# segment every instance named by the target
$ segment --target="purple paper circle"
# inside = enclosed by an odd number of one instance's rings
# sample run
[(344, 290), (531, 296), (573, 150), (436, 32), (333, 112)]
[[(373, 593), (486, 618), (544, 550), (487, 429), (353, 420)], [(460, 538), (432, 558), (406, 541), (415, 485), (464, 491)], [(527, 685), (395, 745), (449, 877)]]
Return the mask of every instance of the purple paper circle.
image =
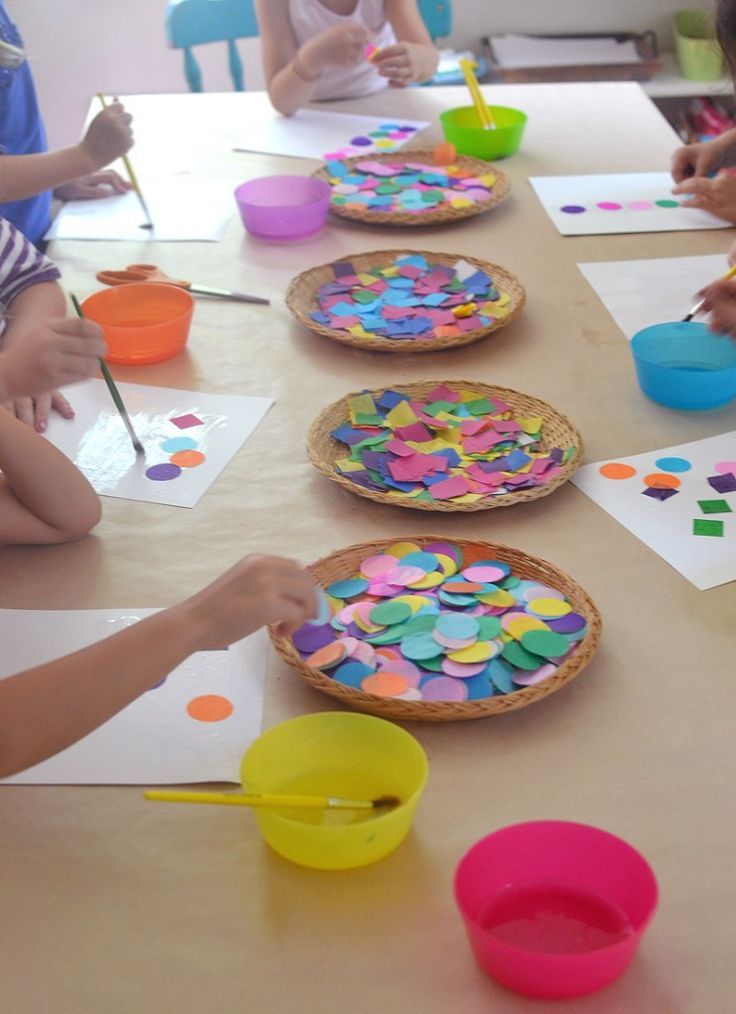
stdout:
[(353, 145), (362, 147), (366, 146), (370, 146), (372, 142), (370, 138), (363, 136), (357, 136), (352, 138), (350, 143)]
[(576, 205), (565, 205), (560, 208), (560, 211), (571, 214), (577, 214), (582, 213), (586, 210), (584, 206)]
[(177, 478), (181, 473), (182, 469), (177, 465), (170, 463), (161, 463), (152, 466), (146, 471), (145, 475), (150, 479), (156, 481), (167, 481)]

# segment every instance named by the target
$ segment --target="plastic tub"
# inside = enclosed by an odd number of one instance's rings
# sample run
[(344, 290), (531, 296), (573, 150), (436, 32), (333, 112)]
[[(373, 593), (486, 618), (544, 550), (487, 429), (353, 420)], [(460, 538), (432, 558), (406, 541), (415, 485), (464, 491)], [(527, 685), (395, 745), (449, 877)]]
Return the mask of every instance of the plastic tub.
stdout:
[(267, 793), (299, 793), (373, 799), (386, 795), (397, 795), (401, 802), (396, 808), (365, 811), (255, 809), (254, 813), (264, 840), (279, 854), (293, 862), (313, 868), (336, 870), (363, 866), (376, 862), (396, 849), (408, 834), (428, 773), (428, 761), (420, 744), (409, 734), (389, 721), (365, 715), (345, 712), (322, 712), (291, 719), (265, 732), (247, 750), (241, 766), (241, 779), (246, 792)]
[(630, 342), (639, 384), (643, 392), (651, 399), (670, 408), (690, 410), (701, 410), (719, 407), (736, 398), (736, 342), (727, 336), (713, 333), (702, 321), (664, 323), (650, 326), (635, 334)]
[(306, 239), (317, 233), (323, 228), (329, 208), (331, 189), (327, 182), (316, 178), (293, 175), (277, 175), (258, 178), (243, 183), (236, 188), (234, 194), (241, 218), (247, 231), (256, 236), (272, 240), (291, 241)]
[(469, 850), (459, 864), (455, 878), (455, 895), (473, 953), (481, 966), (495, 981), (522, 995), (544, 999), (560, 999), (588, 994), (612, 982), (625, 970), (634, 955), (657, 902), (657, 883), (647, 861), (622, 839), (591, 826), (563, 821), (541, 821), (513, 825), (487, 836)]
[(527, 119), (526, 114), (514, 108), (501, 106), (489, 105), (488, 108), (495, 124), (495, 129), (485, 129), (479, 125), (478, 113), (474, 106), (457, 107), (445, 111), (440, 115), (440, 119), (445, 139), (453, 144), (459, 153), (489, 160), (503, 158), (511, 155), (519, 149)]
[(112, 363), (133, 365), (155, 363), (170, 359), (181, 351), (186, 344), (194, 308), (194, 299), (187, 290), (169, 284), (146, 282), (124, 284), (102, 290), (91, 295), (82, 304), (85, 316), (99, 324), (103, 330), (108, 349), (105, 360)]
[(674, 30), (678, 62), (683, 78), (699, 81), (711, 81), (720, 78), (724, 69), (723, 55), (715, 36), (714, 14), (712, 10), (700, 9), (686, 9), (675, 12)]

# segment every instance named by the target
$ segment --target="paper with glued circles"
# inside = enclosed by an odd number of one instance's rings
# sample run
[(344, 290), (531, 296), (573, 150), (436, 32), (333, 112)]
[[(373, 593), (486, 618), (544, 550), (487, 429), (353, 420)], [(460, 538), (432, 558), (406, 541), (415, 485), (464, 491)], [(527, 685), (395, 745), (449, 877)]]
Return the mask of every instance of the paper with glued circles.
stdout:
[(47, 438), (76, 464), (100, 495), (193, 508), (259, 424), (273, 403), (271, 398), (206, 394), (152, 386), (121, 383), (117, 385), (137, 436), (145, 450), (145, 455), (136, 455), (130, 437), (103, 381), (92, 379), (68, 387), (64, 390), (76, 413), (71, 421), (54, 414), (49, 418)]
[[(736, 580), (736, 431), (728, 433), (668, 448), (627, 457), (612, 458), (583, 466), (570, 479), (575, 485), (702, 591)], [(717, 519), (702, 506), (704, 501), (713, 501), (717, 496), (726, 499), (727, 510), (720, 509)], [(607, 478), (600, 470), (613, 462), (623, 478)], [(722, 521), (721, 535), (715, 528), (696, 523), (708, 519)], [(657, 489), (657, 476), (668, 486)]]
[[(223, 650), (197, 652), (171, 672), (163, 682), (143, 694), (93, 732), (55, 756), (2, 781), (17, 784), (156, 784), (228, 781), (238, 783), (240, 763), (245, 749), (260, 734), (269, 640), (263, 629)], [(46, 611), (0, 609), (0, 679), (86, 647), (158, 611), (154, 609)], [(110, 675), (101, 670), (98, 679), (102, 684)], [(137, 664), (135, 657), (130, 657), (131, 668)]]
[(732, 228), (732, 223), (716, 217), (705, 211), (687, 206), (687, 195), (672, 195), (673, 181), (668, 172), (651, 172), (565, 176), (530, 177), (530, 182), (553, 223), (562, 235), (592, 235)]

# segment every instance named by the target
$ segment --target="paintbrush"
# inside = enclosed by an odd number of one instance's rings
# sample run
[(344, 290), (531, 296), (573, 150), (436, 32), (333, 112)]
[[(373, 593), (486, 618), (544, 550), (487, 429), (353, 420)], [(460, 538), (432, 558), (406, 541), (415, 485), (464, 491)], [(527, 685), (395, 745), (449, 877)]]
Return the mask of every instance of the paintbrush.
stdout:
[(492, 117), (489, 109), (483, 98), (478, 82), (473, 69), (474, 65), (471, 61), (465, 58), (460, 58), (460, 66), (477, 112), (481, 127), (485, 130), (495, 129), (496, 125)]
[[(130, 160), (127, 155), (123, 155), (122, 159), (131, 183), (137, 196), (147, 220), (140, 228), (149, 229), (153, 229), (153, 221), (140, 187), (138, 180)], [(97, 96), (103, 108), (108, 108), (103, 94), (98, 91)]]
[[(702, 308), (705, 301), (704, 298), (697, 302), (682, 320), (684, 322), (688, 322), (701, 311)], [(722, 276), (721, 280), (728, 279), (736, 276), (736, 265), (734, 265)]]
[(400, 804), (400, 800), (397, 796), (387, 795), (371, 800), (349, 799), (325, 796), (274, 794), (250, 794), (157, 790), (146, 790), (143, 795), (147, 800), (154, 801), (198, 803), (204, 804), (272, 808), (305, 809), (332, 809), (365, 810), (394, 808)]
[[(127, 429), (137, 455), (145, 453), (144, 448), (137, 436), (133, 427), (121, 396), (103, 358), (99, 358), (99, 363), (103, 376), (111, 396)], [(84, 314), (76, 296), (71, 292), (70, 297), (78, 316), (84, 320)]]

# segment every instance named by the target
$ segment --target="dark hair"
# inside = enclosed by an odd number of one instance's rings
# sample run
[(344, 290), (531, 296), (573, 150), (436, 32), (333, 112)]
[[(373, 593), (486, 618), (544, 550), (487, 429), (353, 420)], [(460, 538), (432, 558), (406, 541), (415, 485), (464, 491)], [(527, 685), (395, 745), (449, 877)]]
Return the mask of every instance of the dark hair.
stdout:
[(715, 15), (716, 27), (716, 35), (732, 76), (736, 78), (736, 0), (717, 0)]

